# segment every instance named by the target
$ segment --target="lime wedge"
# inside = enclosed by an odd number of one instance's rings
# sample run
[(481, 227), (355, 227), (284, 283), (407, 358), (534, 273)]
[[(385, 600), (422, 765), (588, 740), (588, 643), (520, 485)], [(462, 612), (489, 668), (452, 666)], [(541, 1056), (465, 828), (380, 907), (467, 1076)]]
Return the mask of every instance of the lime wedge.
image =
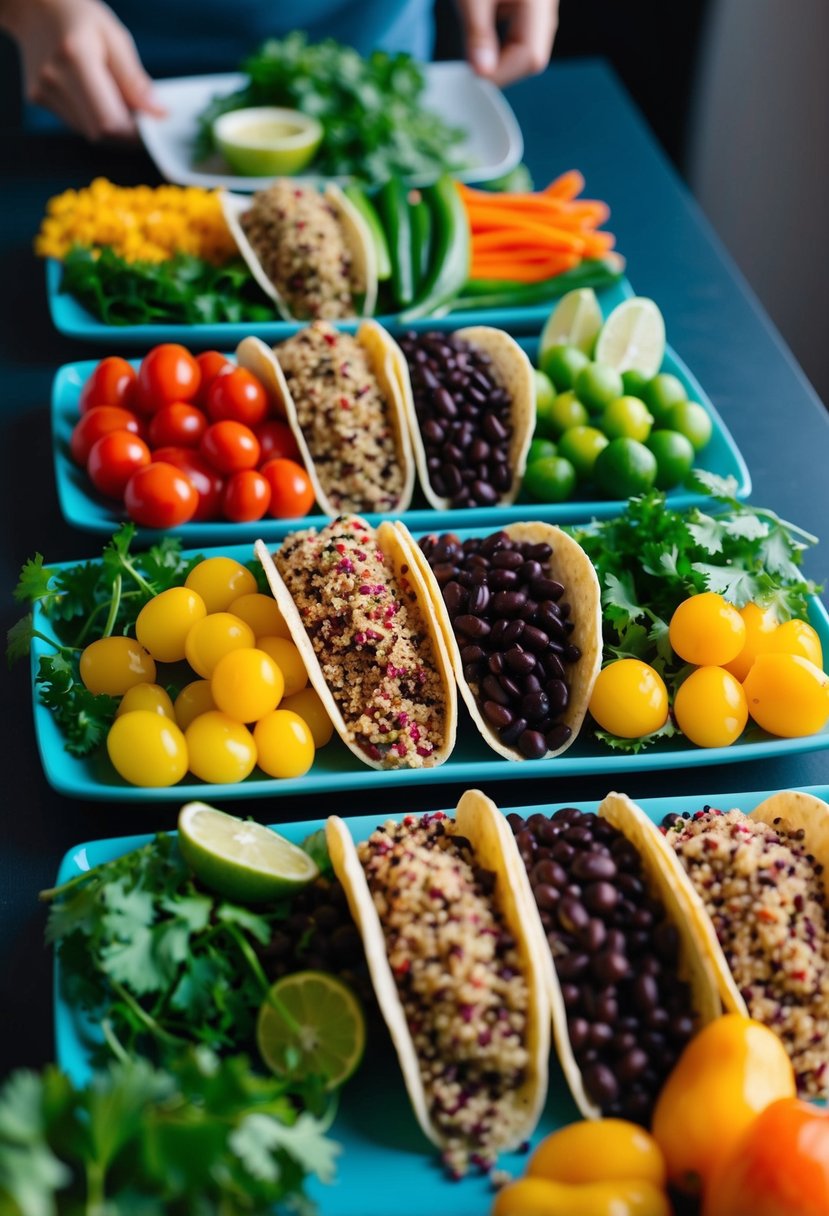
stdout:
[(270, 829), (250, 820), (242, 820), (196, 801), (182, 807), (178, 820), (179, 844), (182, 855), (198, 879), (211, 889), (229, 899), (244, 903), (259, 903), (289, 894), (305, 886), (318, 875), (318, 867), (305, 852)]
[(596, 342), (594, 357), (597, 362), (611, 366), (621, 373), (634, 369), (649, 379), (659, 372), (665, 352), (665, 325), (661, 312), (653, 300), (643, 297), (633, 297), (619, 304), (610, 314), (602, 327)]
[(602, 325), (602, 313), (595, 292), (592, 288), (572, 290), (563, 296), (547, 319), (540, 336), (539, 349), (539, 361), (548, 349), (558, 345), (575, 346), (589, 356)]
[(359, 1001), (347, 986), (329, 974), (317, 971), (305, 971), (287, 975), (274, 983), (259, 1011), (256, 1029), (257, 1046), (265, 1065), (276, 1075), (315, 1075), (324, 1078), (327, 1090), (341, 1086), (354, 1072), (362, 1059), (365, 1043), (365, 1022)]

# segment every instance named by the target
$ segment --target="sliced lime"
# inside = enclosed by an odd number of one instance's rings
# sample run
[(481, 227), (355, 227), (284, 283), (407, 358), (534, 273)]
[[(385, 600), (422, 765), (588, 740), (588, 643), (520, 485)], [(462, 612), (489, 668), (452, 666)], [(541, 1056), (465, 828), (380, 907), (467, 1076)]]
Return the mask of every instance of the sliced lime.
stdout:
[(565, 344), (576, 347), (588, 355), (592, 352), (593, 346), (602, 326), (602, 313), (595, 291), (591, 288), (573, 290), (565, 294), (553, 309), (542, 330), (539, 343), (539, 357), (554, 346)]
[(291, 893), (305, 886), (318, 875), (318, 867), (305, 852), (270, 829), (250, 820), (242, 820), (196, 801), (182, 807), (178, 820), (179, 844), (182, 855), (197, 877), (208, 887), (229, 899), (244, 903), (259, 903)]
[(304, 971), (288, 975), (274, 983), (259, 1011), (256, 1029), (257, 1046), (265, 1064), (275, 1075), (316, 1076), (323, 1078), (327, 1089), (339, 1087), (353, 1074), (360, 1062), (365, 1046), (365, 1022), (359, 1001), (347, 986), (330, 975), (316, 971)]
[(634, 370), (649, 378), (657, 374), (662, 364), (665, 350), (665, 325), (661, 312), (653, 300), (643, 297), (634, 297), (622, 302), (610, 313), (597, 338), (594, 356), (596, 361), (614, 368), (619, 372)]

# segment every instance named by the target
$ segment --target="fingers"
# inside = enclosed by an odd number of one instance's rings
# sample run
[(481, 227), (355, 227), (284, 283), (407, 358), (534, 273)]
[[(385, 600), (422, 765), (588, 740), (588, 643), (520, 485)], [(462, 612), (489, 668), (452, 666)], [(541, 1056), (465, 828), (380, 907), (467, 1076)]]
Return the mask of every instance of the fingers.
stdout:
[(466, 57), (473, 69), (481, 75), (489, 77), (496, 71), (500, 55), (500, 49), (495, 22), (497, 0), (459, 0), (458, 7), (464, 33)]
[(132, 114), (108, 66), (105, 46), (102, 39), (87, 42), (82, 50), (76, 47), (70, 36), (63, 43), (58, 54), (56, 86), (69, 106), (70, 100), (78, 117), (81, 132), (89, 139), (95, 141), (104, 138), (127, 138), (135, 136), (136, 130)]
[[(474, 69), (501, 87), (524, 77), (542, 72), (549, 61), (558, 21), (558, 0), (461, 0), (459, 7), (466, 34), (467, 58)], [(500, 45), (497, 34), (497, 22), (505, 23), (504, 42)]]
[(165, 111), (154, 99), (152, 93), (153, 82), (141, 63), (133, 39), (126, 29), (119, 24), (107, 38), (108, 66), (126, 104), (130, 109), (143, 111), (159, 117), (164, 115)]

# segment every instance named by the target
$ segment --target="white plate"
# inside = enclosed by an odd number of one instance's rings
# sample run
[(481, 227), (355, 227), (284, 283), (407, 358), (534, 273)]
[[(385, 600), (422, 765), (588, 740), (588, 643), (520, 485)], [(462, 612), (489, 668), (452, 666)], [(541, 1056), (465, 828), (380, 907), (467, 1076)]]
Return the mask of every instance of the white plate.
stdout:
[[(507, 173), (519, 163), (523, 154), (523, 138), (514, 113), (497, 87), (475, 75), (465, 62), (442, 62), (423, 65), (426, 79), (423, 104), (449, 124), (467, 130), (467, 139), (458, 146), (459, 158), (468, 162), (470, 167), (455, 174), (462, 181), (485, 181)], [(268, 186), (274, 177), (245, 177), (232, 174), (219, 156), (198, 170), (191, 159), (198, 115), (215, 96), (229, 94), (242, 86), (247, 78), (238, 72), (158, 80), (153, 92), (167, 112), (163, 119), (140, 114), (137, 124), (143, 141), (160, 174), (172, 183), (210, 188), (223, 187), (238, 191), (254, 191)]]

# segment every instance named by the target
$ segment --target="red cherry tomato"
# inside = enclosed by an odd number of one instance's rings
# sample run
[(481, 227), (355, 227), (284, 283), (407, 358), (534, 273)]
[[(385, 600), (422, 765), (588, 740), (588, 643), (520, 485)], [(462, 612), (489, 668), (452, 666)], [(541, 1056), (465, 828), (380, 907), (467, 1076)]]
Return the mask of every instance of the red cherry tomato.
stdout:
[(137, 470), (127, 482), (124, 492), (124, 501), (127, 512), (132, 520), (145, 527), (170, 529), (187, 522), (193, 517), (199, 504), (198, 492), (186, 474), (171, 464), (163, 462), (154, 462)]
[(207, 418), (200, 408), (183, 402), (175, 402), (163, 406), (151, 417), (148, 430), (150, 443), (154, 447), (169, 446), (196, 447), (208, 425)]
[(137, 379), (135, 370), (125, 359), (111, 355), (100, 362), (82, 387), (79, 403), (79, 410), (82, 415), (94, 407), (105, 405), (129, 408), (133, 405), (133, 397)]
[(114, 430), (125, 430), (140, 436), (141, 432), (140, 423), (134, 414), (127, 410), (117, 406), (100, 405), (93, 407), (81, 417), (74, 427), (70, 442), (70, 451), (73, 459), (78, 465), (85, 467), (91, 448), (96, 441), (104, 435)]
[(261, 451), (260, 461), (263, 463), (272, 458), (286, 458), (300, 462), (301, 458), (298, 446), (291, 430), (288, 424), (278, 419), (269, 419), (253, 429), (260, 443)]
[(261, 382), (245, 368), (236, 367), (226, 373), (216, 376), (208, 389), (206, 401), (206, 411), (213, 422), (230, 419), (252, 428), (263, 422), (269, 411), (269, 400)]
[(90, 450), (87, 462), (87, 472), (94, 485), (102, 494), (115, 499), (121, 499), (127, 482), (136, 470), (150, 463), (150, 450), (141, 438), (127, 430), (115, 430), (105, 434), (94, 443)]
[(261, 519), (268, 509), (271, 495), (270, 484), (262, 474), (251, 469), (247, 469), (232, 473), (226, 485), (223, 498), (223, 511), (226, 518), (234, 522), (247, 522)]
[(200, 353), (196, 358), (201, 374), (201, 380), (198, 392), (195, 399), (196, 403), (204, 410), (208, 391), (214, 379), (218, 376), (232, 370), (236, 366), (218, 351), (212, 350)]
[(293, 518), (305, 515), (314, 503), (315, 495), (313, 487), (306, 471), (298, 464), (292, 460), (277, 458), (267, 462), (261, 467), (260, 472), (270, 485), (271, 495), (269, 514), (277, 518)]
[(239, 422), (231, 420), (223, 420), (214, 423), (207, 428), (199, 444), (199, 451), (214, 468), (223, 473), (229, 473), (248, 468), (255, 468), (260, 459), (260, 447), (258, 439), (250, 428)]
[(153, 452), (153, 460), (170, 464), (181, 470), (189, 479), (199, 495), (198, 505), (192, 519), (200, 522), (217, 518), (221, 512), (221, 501), (225, 483), (224, 478), (193, 449), (177, 447), (164, 447)]
[(198, 363), (186, 348), (179, 344), (167, 343), (153, 348), (143, 359), (138, 372), (138, 386), (135, 404), (143, 413), (153, 414), (164, 405), (173, 402), (186, 402), (192, 400), (199, 389), (201, 374)]

